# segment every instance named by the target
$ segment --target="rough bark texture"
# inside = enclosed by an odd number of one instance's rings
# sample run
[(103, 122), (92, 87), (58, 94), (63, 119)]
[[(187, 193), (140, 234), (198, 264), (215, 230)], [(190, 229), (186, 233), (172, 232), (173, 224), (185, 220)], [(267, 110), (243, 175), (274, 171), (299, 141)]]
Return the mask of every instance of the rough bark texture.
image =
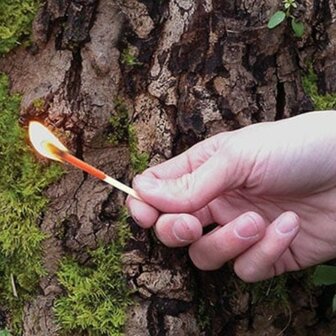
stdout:
[[(115, 99), (121, 97), (128, 107), (130, 119), (137, 133), (139, 149), (150, 154), (150, 165), (166, 160), (200, 140), (222, 131), (235, 129), (256, 122), (277, 120), (313, 109), (312, 103), (302, 90), (301, 77), (307, 61), (313, 60), (321, 92), (335, 92), (336, 10), (334, 1), (300, 1), (298, 12), (306, 27), (303, 39), (296, 39), (286, 23), (270, 31), (266, 25), (269, 18), (279, 7), (279, 1), (271, 0), (212, 1), (208, 0), (100, 0), (47, 0), (40, 10), (34, 23), (33, 45), (27, 49), (18, 49), (0, 60), (0, 70), (9, 74), (13, 90), (23, 93), (22, 124), (31, 118), (40, 119), (67, 135), (64, 140), (75, 153), (115, 177), (128, 183), (131, 177), (129, 167), (129, 150), (126, 145), (112, 146), (100, 141), (109, 129), (109, 118), (116, 114)], [(250, 293), (236, 286), (237, 282), (226, 267), (218, 272), (202, 273), (192, 268), (184, 249), (168, 249), (159, 244), (150, 233), (139, 229), (131, 222), (134, 237), (128, 244), (123, 259), (127, 280), (137, 291), (134, 295), (135, 305), (130, 309), (125, 334), (142, 336), (168, 335), (330, 335), (334, 323), (325, 319), (324, 308), (319, 305), (319, 291), (308, 297), (300, 285), (300, 279), (290, 281), (290, 311), (252, 304)], [(44, 244), (44, 261), (48, 274), (40, 283), (41, 291), (34, 301), (25, 305), (24, 336), (54, 336), (60, 334), (53, 318), (52, 306), (54, 298), (62, 292), (55, 275), (61, 257), (69, 253), (83, 263), (87, 261), (86, 248), (96, 249), (98, 241), (110, 242), (114, 238), (117, 210), (124, 202), (124, 195), (76, 170), (69, 169), (69, 173), (47, 191), (51, 201), (40, 225), (49, 237)], [(200, 299), (210, 323), (202, 330), (197, 320)], [(135, 54), (138, 62), (133, 66), (120, 62), (122, 50)], [(33, 101), (39, 98), (44, 98), (44, 110), (34, 108)]]

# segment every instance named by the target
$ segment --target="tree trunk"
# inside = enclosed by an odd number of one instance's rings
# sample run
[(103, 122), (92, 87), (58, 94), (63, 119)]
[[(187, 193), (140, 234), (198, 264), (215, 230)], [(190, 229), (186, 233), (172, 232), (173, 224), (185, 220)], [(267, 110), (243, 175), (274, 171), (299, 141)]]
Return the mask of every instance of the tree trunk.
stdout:
[[(336, 44), (335, 5), (333, 1), (300, 1), (296, 13), (305, 24), (305, 33), (301, 39), (296, 38), (287, 22), (272, 30), (267, 28), (267, 21), (280, 5), (280, 1), (270, 0), (213, 1), (209, 0), (109, 0), (47, 0), (39, 11), (33, 26), (33, 44), (28, 48), (18, 48), (0, 60), (0, 70), (9, 74), (13, 91), (23, 93), (21, 115), (23, 124), (32, 119), (38, 119), (67, 135), (66, 143), (75, 154), (116, 178), (130, 184), (133, 174), (129, 142), (119, 138), (118, 145), (106, 142), (106, 135), (117, 132), (110, 119), (119, 115), (121, 106), (125, 109), (137, 139), (137, 151), (149, 154), (149, 166), (168, 159), (201, 140), (222, 131), (232, 130), (257, 122), (278, 120), (314, 109), (311, 99), (303, 91), (302, 76), (308, 63), (312, 63), (317, 76), (320, 92), (336, 92), (335, 48)], [(185, 249), (169, 249), (161, 245), (149, 231), (141, 230), (129, 219), (133, 234), (122, 257), (125, 277), (135, 291), (125, 327), (125, 335), (330, 335), (335, 320), (327, 319), (321, 297), (324, 292), (316, 289), (308, 294), (302, 286), (302, 275), (293, 276), (286, 282), (290, 300), (285, 308), (267, 306), (267, 300), (256, 304), (253, 291), (238, 280), (227, 266), (216, 272), (200, 272), (191, 265)], [(46, 191), (51, 201), (39, 226), (49, 236), (44, 242), (44, 264), (48, 274), (40, 282), (41, 290), (34, 300), (26, 304), (24, 318), (24, 335), (49, 336), (61, 334), (52, 310), (54, 300), (64, 291), (56, 275), (61, 258), (69, 254), (82, 264), (88, 264), (88, 249), (96, 249), (101, 241), (108, 245), (116, 236), (118, 210), (123, 204), (126, 195), (70, 167), (68, 173)], [(265, 298), (275, 287), (271, 281), (260, 295)], [(33, 102), (43, 98), (43, 109), (36, 109)], [(86, 332), (76, 331), (79, 336)]]

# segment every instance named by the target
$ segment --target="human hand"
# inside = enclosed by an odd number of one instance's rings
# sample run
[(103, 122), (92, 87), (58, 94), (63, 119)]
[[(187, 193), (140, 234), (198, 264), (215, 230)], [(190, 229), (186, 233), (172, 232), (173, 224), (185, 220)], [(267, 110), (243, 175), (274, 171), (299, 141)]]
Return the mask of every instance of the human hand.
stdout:
[[(147, 228), (153, 226), (158, 237), (164, 244), (171, 247), (189, 245), (189, 254), (195, 265), (201, 269), (208, 270), (219, 268), (226, 262), (233, 259), (235, 272), (239, 277), (248, 282), (258, 281), (289, 271), (298, 270), (334, 258), (336, 254), (336, 111), (309, 113), (296, 117), (280, 121), (252, 125), (239, 130), (219, 134), (195, 145), (191, 149), (168, 161), (145, 171), (134, 179), (134, 188), (145, 202), (128, 197), (127, 204), (131, 213), (140, 226)], [(214, 222), (219, 226), (209, 233), (202, 236), (202, 228)]]

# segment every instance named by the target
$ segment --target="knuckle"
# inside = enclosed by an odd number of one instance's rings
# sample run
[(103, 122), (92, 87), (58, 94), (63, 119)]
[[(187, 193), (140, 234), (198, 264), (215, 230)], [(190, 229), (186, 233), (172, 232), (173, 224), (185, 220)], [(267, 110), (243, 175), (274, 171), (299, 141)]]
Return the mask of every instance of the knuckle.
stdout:
[(195, 184), (195, 179), (193, 174), (192, 174), (189, 173), (182, 176), (177, 181), (178, 190), (179, 189), (182, 191), (188, 191), (192, 190)]
[(185, 203), (184, 205), (189, 209), (196, 209), (197, 207), (195, 203), (196, 198), (194, 194), (196, 183), (195, 175), (193, 174), (186, 174), (176, 180), (176, 192), (179, 199), (181, 199), (181, 202)]

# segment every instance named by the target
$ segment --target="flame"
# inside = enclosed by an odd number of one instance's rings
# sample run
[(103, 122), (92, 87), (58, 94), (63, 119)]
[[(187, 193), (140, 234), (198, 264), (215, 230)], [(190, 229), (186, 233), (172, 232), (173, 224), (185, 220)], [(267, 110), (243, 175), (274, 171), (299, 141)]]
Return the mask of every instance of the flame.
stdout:
[(62, 152), (68, 152), (68, 150), (52, 132), (47, 128), (40, 123), (32, 120), (29, 124), (29, 138), (31, 143), (38, 153), (47, 158), (63, 162), (62, 161), (52, 148), (54, 148)]

